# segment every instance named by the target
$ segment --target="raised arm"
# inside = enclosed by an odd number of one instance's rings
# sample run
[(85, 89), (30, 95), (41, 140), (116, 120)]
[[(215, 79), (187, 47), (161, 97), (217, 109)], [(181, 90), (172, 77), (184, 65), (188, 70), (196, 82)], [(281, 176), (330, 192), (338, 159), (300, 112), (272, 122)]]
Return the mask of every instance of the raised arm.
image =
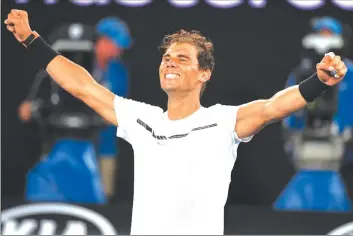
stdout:
[(74, 63), (62, 56), (58, 56), (51, 60), (46, 69), (52, 78), (64, 89), (68, 92), (82, 101), (93, 109), (99, 114), (106, 120), (112, 124), (118, 125), (114, 109), (114, 99), (115, 95), (107, 89), (96, 82), (86, 70), (82, 67)]
[[(239, 138), (244, 138), (252, 135), (256, 133), (268, 124), (275, 122), (286, 117), (292, 113), (304, 107), (307, 103), (312, 101), (326, 91), (341, 81), (344, 77), (347, 71), (347, 69), (339, 56), (335, 56), (333, 53), (326, 54), (321, 62), (317, 64), (317, 73), (312, 76), (298, 85), (287, 88), (275, 94), (272, 98), (268, 99), (251, 102), (240, 107), (237, 115), (237, 119), (235, 127), (235, 131)], [(336, 72), (334, 77), (330, 73), (330, 72)]]
[[(49, 74), (61, 87), (74, 96), (81, 100), (93, 109), (106, 120), (114, 125), (118, 125), (114, 109), (114, 99), (115, 95), (103, 86), (99, 85), (85, 69), (77, 64), (60, 55), (51, 48), (36, 32), (31, 30), (28, 20), (28, 16), (25, 11), (17, 10), (12, 10), (5, 21), (8, 30), (13, 33), (17, 40), (27, 47), (29, 57), (38, 68), (35, 69), (45, 68)], [(34, 35), (34, 39), (28, 38), (32, 34)], [(28, 41), (24, 42), (26, 39), (30, 39)]]

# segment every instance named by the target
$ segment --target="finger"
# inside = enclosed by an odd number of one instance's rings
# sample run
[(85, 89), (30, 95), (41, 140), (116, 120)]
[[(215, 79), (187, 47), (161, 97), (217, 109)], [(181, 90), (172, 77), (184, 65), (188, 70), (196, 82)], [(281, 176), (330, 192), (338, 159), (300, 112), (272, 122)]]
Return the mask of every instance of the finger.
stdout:
[(334, 67), (322, 62), (317, 64), (317, 68), (318, 70), (322, 70), (330, 72), (335, 72), (335, 71)]
[(18, 20), (22, 18), (18, 16), (13, 14), (9, 14), (8, 17), (8, 19), (13, 20)]
[(14, 27), (7, 25), (7, 30), (8, 30), (13, 33), (15, 31)]
[(330, 63), (333, 58), (334, 60), (335, 54), (333, 52), (329, 52), (328, 54), (327, 52), (321, 62), (326, 63)]
[(15, 15), (19, 15), (19, 13), (21, 10), (16, 9), (12, 9), (10, 13)]
[(8, 19), (12, 20), (17, 19), (21, 19), (21, 17), (15, 13), (9, 13), (7, 17)]
[(7, 19), (13, 21), (11, 20), (20, 19), (16, 16), (12, 16), (14, 15), (10, 14), (7, 16)]
[(8, 25), (14, 26), (19, 24), (18, 23), (21, 21), (19, 19), (15, 19), (11, 18), (13, 19), (7, 19), (8, 21)]
[(340, 61), (341, 63), (341, 57), (339, 56), (335, 56), (335, 57), (329, 64), (329, 65), (334, 67), (338, 65), (339, 63)]
[(13, 20), (9, 19), (7, 19), (3, 22), (7, 25), (14, 25), (14, 24)]
[(19, 18), (20, 16), (21, 18), (21, 16), (26, 14), (26, 12), (22, 10), (14, 9), (10, 12), (15, 16)]
[(337, 72), (338, 71), (342, 70), (345, 66), (344, 62), (340, 61), (337, 65), (334, 66), (334, 68)]
[(344, 68), (338, 71), (337, 72), (335, 77), (338, 78), (340, 78), (346, 74), (347, 70), (347, 69), (345, 66)]
[(11, 11), (7, 16), (9, 18), (18, 18), (18, 15), (15, 13)]

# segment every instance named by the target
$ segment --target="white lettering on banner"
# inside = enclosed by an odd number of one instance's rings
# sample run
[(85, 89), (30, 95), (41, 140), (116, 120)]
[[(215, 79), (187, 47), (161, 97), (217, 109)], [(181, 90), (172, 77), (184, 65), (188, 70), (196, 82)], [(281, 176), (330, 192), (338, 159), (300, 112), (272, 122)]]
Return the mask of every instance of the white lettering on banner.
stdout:
[(115, 0), (116, 2), (117, 3), (118, 3), (124, 6), (132, 7), (136, 7), (143, 6), (150, 4), (153, 0), (132, 0), (134, 1), (128, 0)]
[(325, 0), (304, 0), (306, 1), (300, 0), (288, 0), (289, 3), (294, 6), (301, 9), (311, 10), (316, 9), (324, 5), (325, 4)]
[(55, 221), (51, 220), (42, 220), (40, 224), (39, 235), (54, 235), (56, 231), (56, 226), (57, 226)]
[[(70, 0), (70, 2), (76, 5), (82, 6), (99, 5), (106, 5), (111, 3), (115, 3), (123, 6), (130, 7), (140, 7), (145, 6), (153, 2), (155, 0)], [(317, 9), (323, 6), (323, 5), (330, 0), (286, 0), (289, 4), (296, 8), (304, 10), (312, 10)], [(244, 0), (205, 0), (207, 4), (208, 4), (217, 8), (231, 8), (236, 7), (240, 5), (246, 1)], [(171, 5), (180, 8), (192, 7), (198, 4), (200, 0), (167, 0)], [(349, 10), (353, 10), (353, 0), (331, 0), (331, 2), (337, 6), (342, 9)], [(267, 0), (247, 0), (249, 5), (254, 8), (263, 8), (267, 5)], [(60, 0), (43, 0), (44, 4), (54, 4), (59, 3)], [(26, 4), (30, 3), (30, 0), (14, 0), (18, 4)]]
[(353, 235), (353, 222), (350, 222), (336, 228), (327, 234), (330, 235)]
[(199, 2), (199, 0), (168, 0), (168, 2), (172, 5), (176, 7), (192, 7), (198, 4)]
[(243, 3), (243, 0), (225, 0), (221, 1), (217, 0), (205, 0), (209, 5), (219, 8), (230, 8), (235, 7)]
[(23, 220), (21, 224), (14, 220), (10, 220), (6, 222), (5, 223), (2, 227), (2, 235), (30, 235), (37, 227), (37, 223), (35, 220), (31, 219), (25, 219), (27, 220)]
[(345, 9), (349, 10), (347, 9), (353, 10), (353, 0), (332, 0), (333, 3), (337, 6), (341, 8)]
[[(30, 219), (25, 219), (20, 223), (15, 220), (10, 220), (4, 223), (2, 229), (2, 235), (36, 235), (36, 230), (38, 233), (37, 235), (57, 235), (57, 225), (55, 221), (51, 220), (41, 220), (39, 224), (36, 220)], [(87, 235), (87, 226), (83, 222), (77, 221), (68, 221), (66, 226), (64, 230), (60, 235)]]
[(74, 4), (82, 6), (88, 6), (93, 4), (100, 5), (105, 5), (110, 3), (110, 0), (70, 0), (70, 2), (72, 2)]
[[(58, 0), (44, 0), (44, 3), (50, 5), (50, 4), (54, 4), (58, 3)], [(27, 0), (16, 0), (14, 1), (18, 4), (27, 4), (31, 1)]]
[(46, 0), (46, 3), (49, 4), (56, 4), (58, 0)]
[(267, 2), (266, 0), (249, 0), (249, 4), (255, 8), (264, 8), (266, 6)]
[[(118, 235), (113, 225), (103, 216), (93, 211), (83, 207), (68, 204), (58, 203), (39, 203), (37, 204), (32, 204), (19, 206), (4, 210), (1, 215), (2, 233), (1, 235), (33, 235), (37, 231), (39, 235), (87, 235), (87, 224), (83, 221), (86, 221), (93, 225), (99, 230), (102, 235)], [(45, 218), (50, 218), (50, 215), (66, 215), (71, 217), (75, 217), (82, 220), (68, 220), (62, 233), (57, 232), (57, 222), (52, 219), (37, 220), (32, 218), (40, 216), (41, 215), (46, 215)], [(19, 219), (23, 219), (20, 224)]]

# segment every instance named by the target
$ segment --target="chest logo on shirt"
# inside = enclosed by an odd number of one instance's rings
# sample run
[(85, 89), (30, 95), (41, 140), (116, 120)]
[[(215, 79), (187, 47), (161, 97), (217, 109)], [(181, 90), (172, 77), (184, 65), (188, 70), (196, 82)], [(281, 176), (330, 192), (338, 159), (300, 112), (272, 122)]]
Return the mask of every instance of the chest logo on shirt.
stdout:
[(198, 127), (191, 129), (191, 131), (187, 133), (182, 134), (178, 134), (172, 135), (168, 137), (163, 135), (156, 135), (154, 131), (151, 127), (141, 120), (139, 119), (137, 119), (137, 123), (143, 127), (152, 134), (152, 135), (155, 139), (162, 140), (174, 139), (179, 138), (183, 138), (189, 135), (191, 132), (205, 129), (215, 127), (217, 126), (217, 123), (214, 123), (209, 125)]

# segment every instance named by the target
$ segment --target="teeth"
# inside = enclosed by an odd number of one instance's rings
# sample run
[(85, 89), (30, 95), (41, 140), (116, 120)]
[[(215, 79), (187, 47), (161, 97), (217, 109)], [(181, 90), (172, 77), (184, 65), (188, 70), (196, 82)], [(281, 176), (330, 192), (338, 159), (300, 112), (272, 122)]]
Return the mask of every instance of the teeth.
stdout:
[(179, 76), (177, 74), (173, 74), (169, 73), (165, 75), (166, 79), (175, 79)]

